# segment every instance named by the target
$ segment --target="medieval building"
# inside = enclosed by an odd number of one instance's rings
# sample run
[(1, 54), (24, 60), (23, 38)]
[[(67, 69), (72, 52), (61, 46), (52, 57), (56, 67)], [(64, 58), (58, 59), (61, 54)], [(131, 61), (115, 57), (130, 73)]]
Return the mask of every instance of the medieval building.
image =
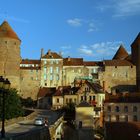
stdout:
[[(0, 26), (0, 75), (4, 76), (4, 77), (9, 79), (12, 84), (11, 86), (17, 89), (20, 95), (25, 98), (30, 97), (36, 100), (39, 95), (42, 88), (46, 89), (49, 88), (56, 88), (56, 89), (60, 86), (72, 86), (70, 87), (76, 86), (76, 81), (80, 82), (82, 80), (87, 80), (92, 82), (96, 82), (102, 86), (104, 91), (109, 92), (115, 92), (122, 89), (127, 92), (134, 90), (136, 85), (136, 76), (137, 80), (138, 87), (140, 87), (140, 78), (139, 74), (140, 68), (139, 69), (140, 64), (139, 59), (140, 61), (140, 50), (139, 52), (140, 38), (140, 34), (132, 44), (132, 58), (130, 56), (122, 45), (120, 47), (114, 56), (112, 60), (104, 60), (99, 62), (91, 61), (84, 61), (83, 58), (73, 58), (69, 57), (64, 59), (61, 54), (54, 52), (53, 53), (50, 49), (45, 55), (43, 49), (41, 51), (41, 55), (40, 59), (36, 60), (26, 59), (22, 59), (20, 55), (20, 45), (21, 41), (14, 31), (5, 20)], [(137, 70), (136, 68), (137, 65)]]

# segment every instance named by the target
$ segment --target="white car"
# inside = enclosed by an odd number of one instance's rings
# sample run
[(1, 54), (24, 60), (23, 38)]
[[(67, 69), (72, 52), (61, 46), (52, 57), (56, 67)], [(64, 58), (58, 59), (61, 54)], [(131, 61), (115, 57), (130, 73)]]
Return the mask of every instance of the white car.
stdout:
[(43, 118), (36, 118), (34, 122), (35, 125), (41, 126), (45, 124), (45, 119)]

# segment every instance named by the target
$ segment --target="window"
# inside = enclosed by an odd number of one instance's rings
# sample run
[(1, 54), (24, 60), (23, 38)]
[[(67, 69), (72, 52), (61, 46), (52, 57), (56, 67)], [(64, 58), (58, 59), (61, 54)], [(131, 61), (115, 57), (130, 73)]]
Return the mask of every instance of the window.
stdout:
[(47, 71), (47, 68), (45, 66), (44, 68), (44, 73), (48, 72)]
[(119, 112), (120, 110), (118, 106), (116, 106), (115, 109), (116, 112)]
[(137, 121), (137, 115), (134, 115), (133, 117), (133, 121)]
[(108, 121), (111, 122), (111, 115), (108, 115)]
[(83, 101), (83, 96), (81, 96), (81, 101)]
[(38, 70), (36, 70), (36, 73), (38, 73)]
[(50, 63), (53, 64), (53, 60), (51, 60)]
[(114, 67), (117, 68), (117, 66)]
[(93, 96), (93, 100), (97, 99), (95, 98), (97, 97)]
[(47, 83), (45, 83), (45, 86), (47, 86)]
[(59, 73), (59, 67), (56, 67), (56, 73)]
[(128, 106), (124, 106), (124, 112), (128, 112)]
[(30, 70), (31, 74), (33, 71), (34, 70)]
[(50, 75), (50, 79), (52, 82), (53, 78), (53, 75)]
[(59, 63), (57, 59), (56, 62), (57, 65)]
[(116, 115), (116, 122), (119, 122), (119, 115)]
[(87, 100), (87, 96), (85, 96), (85, 102)]
[(50, 67), (50, 73), (53, 73), (53, 67)]
[(72, 99), (70, 97), (69, 102), (70, 103), (72, 103)]
[(74, 103), (76, 104), (76, 99), (74, 99)]
[(133, 112), (137, 112), (137, 106), (133, 106)]
[(68, 103), (68, 99), (66, 97), (66, 103)]
[(59, 75), (56, 75), (56, 79), (58, 82), (59, 78)]
[(47, 62), (48, 61), (44, 60), (44, 64), (47, 64)]
[(107, 106), (107, 111), (110, 112), (111, 112), (111, 106)]
[(47, 80), (47, 76), (48, 75), (44, 74), (44, 80)]
[(59, 98), (58, 99), (57, 97), (56, 102), (59, 103)]
[(128, 122), (128, 117), (129, 116), (125, 115), (125, 122)]
[(91, 101), (92, 100), (92, 96), (89, 96), (89, 100)]

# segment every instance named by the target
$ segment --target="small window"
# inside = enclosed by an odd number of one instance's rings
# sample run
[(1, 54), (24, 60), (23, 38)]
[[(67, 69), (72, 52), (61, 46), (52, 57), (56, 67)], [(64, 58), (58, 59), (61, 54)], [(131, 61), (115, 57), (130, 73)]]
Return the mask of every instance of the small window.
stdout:
[(93, 96), (93, 100), (97, 99), (95, 98), (97, 97)]
[(137, 112), (137, 106), (133, 106), (133, 112)]
[(50, 75), (50, 79), (52, 82), (53, 78), (53, 75)]
[(119, 112), (120, 110), (118, 106), (116, 106), (115, 109), (116, 112)]
[(128, 117), (129, 116), (125, 115), (125, 122), (128, 122)]
[(92, 96), (89, 96), (89, 100), (91, 101), (92, 100)]
[(58, 99), (57, 97), (56, 102), (59, 103), (59, 98)]
[(133, 66), (130, 67), (133, 68)]
[(137, 121), (137, 115), (134, 115), (133, 117), (133, 121)]
[(128, 106), (124, 106), (124, 112), (128, 112)]
[(111, 106), (108, 106), (107, 109), (108, 112), (111, 112)]
[(45, 86), (47, 86), (47, 83), (45, 83)]
[(114, 67), (117, 68), (117, 66)]
[(119, 122), (119, 115), (116, 115), (116, 122)]
[(83, 96), (81, 96), (81, 101), (83, 101)]

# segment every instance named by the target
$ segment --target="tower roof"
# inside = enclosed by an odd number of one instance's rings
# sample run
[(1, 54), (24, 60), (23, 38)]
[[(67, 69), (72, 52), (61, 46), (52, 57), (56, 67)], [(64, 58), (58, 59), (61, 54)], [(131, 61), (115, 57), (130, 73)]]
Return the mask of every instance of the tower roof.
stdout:
[(114, 59), (118, 59), (123, 60), (129, 55), (123, 46), (124, 45), (120, 45), (120, 46), (113, 58)]
[(140, 31), (137, 36), (131, 45), (131, 47), (135, 46), (135, 44), (140, 44)]
[(9, 25), (7, 21), (4, 21), (0, 26), (0, 38), (4, 38), (4, 37), (16, 39), (20, 41), (19, 37), (17, 35), (13, 30), (10, 25)]

